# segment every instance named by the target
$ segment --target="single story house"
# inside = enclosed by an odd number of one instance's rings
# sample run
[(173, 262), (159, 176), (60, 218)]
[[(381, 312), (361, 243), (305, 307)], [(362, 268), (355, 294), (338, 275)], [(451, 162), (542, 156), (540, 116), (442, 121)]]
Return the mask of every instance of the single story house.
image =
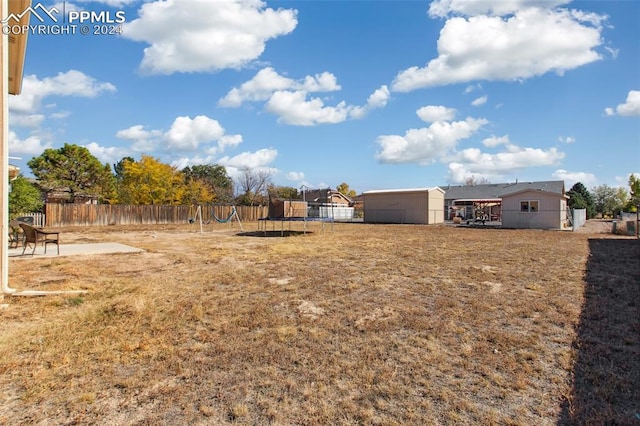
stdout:
[(567, 213), (567, 202), (569, 197), (564, 194), (554, 192), (535, 189), (524, 189), (519, 191), (513, 192), (503, 195), (502, 200), (502, 226), (506, 228), (549, 229), (570, 229)]
[(505, 195), (526, 190), (536, 190), (564, 195), (565, 193), (564, 181), (515, 182), (509, 183), (487, 184), (449, 186), (443, 187), (445, 194), (444, 206), (446, 219), (451, 220), (454, 216), (458, 216), (464, 219), (473, 219), (480, 215), (484, 215), (488, 220), (502, 221), (502, 201)]
[(398, 189), (392, 190), (377, 190), (367, 191), (362, 194), (364, 206), (364, 223), (430, 224), (444, 223), (444, 197), (445, 193), (439, 186), (431, 188)]

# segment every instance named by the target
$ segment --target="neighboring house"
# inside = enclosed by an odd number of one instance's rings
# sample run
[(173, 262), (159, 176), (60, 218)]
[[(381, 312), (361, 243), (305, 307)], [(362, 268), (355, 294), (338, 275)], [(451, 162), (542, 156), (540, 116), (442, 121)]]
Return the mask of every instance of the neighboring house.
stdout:
[(568, 223), (567, 210), (567, 201), (569, 197), (561, 193), (532, 189), (525, 189), (519, 191), (513, 192), (503, 195), (502, 200), (502, 226), (506, 228), (551, 229), (570, 229), (570, 224)]
[(473, 219), (479, 214), (485, 215), (488, 219), (493, 220), (501, 221), (502, 201), (505, 195), (525, 190), (537, 190), (564, 195), (564, 181), (517, 182), (511, 183), (486, 184), (451, 186), (443, 187), (445, 194), (444, 207), (447, 219), (452, 219), (452, 215), (456, 215), (466, 219)]
[(309, 217), (332, 218), (338, 220), (349, 220), (353, 219), (354, 213), (354, 201), (349, 197), (343, 194), (338, 191), (329, 188), (317, 190), (305, 190), (303, 193), (303, 200), (306, 201), (309, 207)]
[(369, 223), (390, 223), (413, 224), (435, 224), (444, 222), (444, 198), (445, 192), (439, 187), (423, 188), (367, 191), (362, 194), (364, 206), (364, 222)]
[(311, 190), (305, 190), (303, 193), (303, 199), (310, 205), (329, 205), (347, 207), (351, 207), (353, 204), (353, 200), (349, 197), (339, 192), (328, 188), (329, 189)]
[(72, 197), (72, 195), (68, 188), (59, 188), (57, 189), (43, 190), (44, 194), (45, 203), (64, 203), (87, 204), (98, 204), (98, 196), (94, 195), (85, 194), (77, 193)]

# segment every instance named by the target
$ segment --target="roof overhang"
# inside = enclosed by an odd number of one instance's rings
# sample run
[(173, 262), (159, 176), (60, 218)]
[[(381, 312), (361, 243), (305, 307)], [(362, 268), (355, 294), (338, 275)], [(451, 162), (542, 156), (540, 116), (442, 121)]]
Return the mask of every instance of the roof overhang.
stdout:
[(493, 198), (489, 199), (456, 199), (453, 201), (454, 203), (459, 202), (464, 202), (485, 203), (501, 203), (503, 199), (499, 198)]
[[(19, 31), (18, 34), (8, 34), (8, 93), (15, 95), (21, 94), (25, 57), (28, 31)], [(15, 16), (17, 20), (11, 22), (11, 25), (19, 26), (23, 28), (29, 25), (31, 0), (12, 0), (8, 2), (8, 11), (7, 16)]]

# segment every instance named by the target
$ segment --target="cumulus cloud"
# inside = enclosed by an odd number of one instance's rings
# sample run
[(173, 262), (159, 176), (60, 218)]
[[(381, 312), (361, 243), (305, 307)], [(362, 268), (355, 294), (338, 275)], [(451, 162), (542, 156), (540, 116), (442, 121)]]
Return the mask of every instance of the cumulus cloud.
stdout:
[(168, 150), (182, 152), (192, 152), (199, 151), (209, 155), (213, 155), (223, 152), (226, 148), (238, 146), (242, 141), (242, 135), (227, 135), (224, 129), (217, 120), (201, 115), (192, 118), (184, 116), (176, 118), (167, 132), (156, 129), (147, 129), (142, 125), (135, 125), (117, 132), (116, 136), (121, 139), (132, 141), (131, 150), (138, 152), (147, 152), (152, 151), (160, 147), (164, 147)]
[(129, 150), (117, 147), (107, 147), (103, 146), (96, 142), (92, 142), (83, 145), (101, 162), (106, 163), (113, 164), (118, 162), (124, 157), (129, 156), (130, 153)]
[(610, 107), (605, 109), (605, 114), (608, 116), (616, 115), (625, 116), (640, 116), (640, 91), (632, 90), (628, 92), (628, 94), (625, 103), (618, 105), (615, 109)]
[(487, 138), (482, 141), (483, 145), (487, 146), (488, 147), (495, 147), (501, 145), (506, 145), (510, 144), (509, 135), (505, 135), (500, 137), (493, 136), (489, 138)]
[(308, 100), (305, 92), (299, 91), (294, 92), (284, 91), (279, 91), (274, 93), (266, 104), (265, 109), (270, 112), (278, 116), (278, 121), (287, 124), (304, 126), (308, 126), (327, 123), (338, 123), (346, 120), (349, 112), (349, 108), (344, 101), (334, 106), (325, 106), (323, 101), (319, 98), (312, 98)]
[(442, 106), (425, 106), (417, 110), (416, 113), (422, 120), (428, 123), (439, 121), (448, 121), (452, 120), (455, 116), (457, 112), (455, 108), (449, 108)]
[(564, 180), (567, 186), (570, 187), (579, 182), (583, 183), (587, 187), (591, 187), (597, 184), (597, 178), (594, 174), (585, 172), (571, 172), (561, 169), (557, 169), (553, 174), (554, 179)]
[(570, 3), (571, 0), (487, 0), (481, 1), (471, 0), (435, 0), (430, 4), (429, 11), (429, 16), (443, 18), (452, 14), (456, 14), (469, 16), (480, 15), (498, 15), (500, 16), (513, 13), (526, 7), (534, 7), (553, 8), (565, 4)]
[(162, 138), (163, 132), (156, 130), (146, 130), (143, 125), (135, 125), (126, 129), (122, 129), (115, 134), (117, 138), (128, 140), (132, 143), (131, 150), (137, 152), (149, 152), (155, 150), (162, 142)]
[(291, 171), (286, 174), (286, 178), (291, 181), (295, 181), (298, 182), (304, 180), (305, 175), (304, 174), (303, 172), (299, 172)]
[(359, 119), (365, 116), (369, 111), (386, 106), (391, 94), (388, 88), (385, 84), (374, 91), (368, 98), (364, 106), (349, 105), (343, 100), (334, 106), (326, 105), (322, 98), (309, 95), (313, 93), (339, 91), (341, 87), (332, 73), (326, 72), (296, 80), (280, 75), (272, 67), (266, 67), (256, 73), (255, 77), (232, 89), (222, 98), (218, 102), (218, 106), (229, 107), (238, 107), (247, 102), (264, 102), (266, 111), (278, 116), (278, 122), (286, 124), (302, 126), (312, 126), (320, 124), (333, 124), (342, 122), (348, 119)]
[(23, 80), (22, 93), (19, 95), (9, 97), (9, 109), (11, 113), (28, 114), (33, 114), (37, 112), (41, 109), (43, 99), (52, 96), (65, 96), (93, 98), (105, 92), (112, 92), (116, 91), (116, 87), (112, 84), (107, 82), (100, 82), (96, 79), (76, 70), (70, 70), (63, 73), (59, 73), (54, 77), (47, 77), (40, 79), (35, 75), (26, 75)]
[(271, 165), (277, 157), (278, 151), (272, 148), (266, 148), (251, 152), (244, 152), (234, 156), (226, 156), (219, 159), (216, 163), (225, 167), (230, 177), (234, 179), (238, 179), (241, 176), (244, 169), (248, 169), (260, 172), (266, 172), (274, 175), (278, 170)]
[(382, 135), (376, 139), (381, 149), (376, 155), (378, 160), (385, 163), (416, 163), (422, 165), (430, 164), (450, 153), (457, 145), (459, 141), (468, 138), (474, 134), (484, 125), (489, 123), (484, 119), (468, 118), (463, 121), (435, 121), (429, 127), (407, 130), (404, 135)]
[[(452, 13), (465, 14), (470, 17), (456, 16), (448, 19), (444, 25), (437, 43), (438, 57), (428, 62), (424, 67), (414, 66), (399, 72), (392, 83), (392, 91), (407, 92), (421, 88), (481, 80), (497, 81), (502, 80), (509, 81), (526, 79), (554, 71), (562, 76), (564, 72), (601, 59), (601, 55), (595, 49), (602, 44), (601, 33), (604, 16), (583, 13), (572, 10), (529, 7), (533, 2), (515, 1), (472, 2), (459, 0), (447, 0), (432, 3), (430, 10), (432, 16), (445, 17)], [(539, 5), (550, 6), (566, 2), (539, 1)]]
[(505, 147), (503, 152), (493, 153), (482, 152), (479, 148), (470, 148), (462, 150), (452, 157), (452, 161), (448, 165), (448, 176), (447, 181), (451, 183), (463, 183), (468, 177), (483, 178), (491, 181), (502, 180), (507, 176), (525, 168), (557, 165), (566, 155), (555, 148), (546, 150), (538, 148), (522, 147), (509, 143)]
[(51, 143), (43, 141), (40, 136), (32, 135), (22, 140), (14, 131), (9, 131), (8, 144), (8, 148), (11, 155), (19, 154), (40, 155), (44, 150), (52, 147)]
[(139, 18), (123, 25), (123, 37), (133, 40), (147, 43), (140, 68), (144, 71), (155, 74), (171, 74), (175, 72), (207, 72), (230, 68), (240, 68), (259, 58), (265, 49), (268, 40), (291, 33), (297, 25), (297, 11), (290, 9), (274, 9), (266, 7), (266, 3), (259, 0), (226, 0), (220, 1), (198, 0), (164, 0), (144, 3), (138, 11)]

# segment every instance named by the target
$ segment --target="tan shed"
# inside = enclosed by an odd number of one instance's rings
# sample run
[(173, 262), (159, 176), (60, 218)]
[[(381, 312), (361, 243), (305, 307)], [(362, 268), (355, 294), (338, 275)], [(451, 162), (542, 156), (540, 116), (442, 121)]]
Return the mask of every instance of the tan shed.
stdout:
[(379, 190), (367, 191), (363, 193), (364, 215), (364, 222), (370, 223), (428, 224), (444, 223), (444, 191), (438, 187), (431, 188), (400, 189), (392, 190)]

